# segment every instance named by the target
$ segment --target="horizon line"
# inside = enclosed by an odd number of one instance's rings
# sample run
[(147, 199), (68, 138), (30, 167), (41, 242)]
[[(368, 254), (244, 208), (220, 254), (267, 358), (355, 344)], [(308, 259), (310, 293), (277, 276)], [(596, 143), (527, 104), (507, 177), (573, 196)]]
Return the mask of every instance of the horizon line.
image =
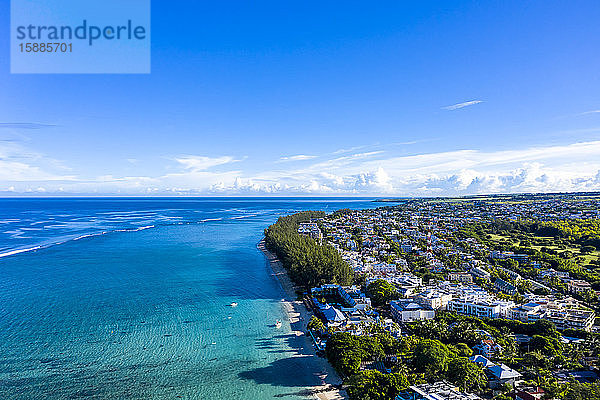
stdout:
[(374, 199), (383, 200), (406, 199), (462, 198), (493, 196), (543, 195), (600, 195), (600, 191), (566, 191), (564, 192), (523, 192), (501, 193), (487, 193), (475, 194), (453, 195), (419, 196), (408, 195), (388, 196), (382, 196), (378, 195), (368, 196), (362, 196), (342, 195), (336, 196), (314, 195), (272, 196), (258, 195), (254, 196), (250, 195), (187, 195), (163, 196), (159, 195), (155, 196), (151, 195), (68, 195), (29, 196), (20, 194), (13, 196), (0, 196), (0, 200), (11, 199), (129, 199), (133, 198), (140, 199), (216, 199), (222, 198), (263, 199), (285, 199), (296, 198), (347, 199), (351, 198), (358, 199)]

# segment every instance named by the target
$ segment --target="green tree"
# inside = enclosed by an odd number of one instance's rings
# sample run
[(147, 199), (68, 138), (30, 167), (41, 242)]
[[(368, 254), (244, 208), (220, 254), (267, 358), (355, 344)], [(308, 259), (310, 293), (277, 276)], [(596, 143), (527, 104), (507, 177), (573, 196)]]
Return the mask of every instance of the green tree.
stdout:
[(531, 327), (529, 334), (537, 334), (543, 336), (555, 337), (556, 338), (560, 335), (557, 330), (555, 325), (551, 322), (547, 320), (541, 319), (534, 322)]
[(326, 354), (328, 359), (337, 371), (346, 376), (350, 376), (358, 372), (362, 361), (373, 361), (381, 358), (385, 354), (382, 345), (377, 337), (365, 336), (356, 336), (346, 332), (336, 332), (328, 339), (326, 347)]
[(398, 299), (399, 295), (395, 287), (390, 283), (385, 280), (379, 279), (369, 284), (367, 288), (367, 292), (371, 299), (374, 306), (383, 306), (387, 304), (391, 300)]
[(398, 394), (402, 390), (406, 389), (409, 385), (406, 375), (397, 373), (391, 374), (383, 374), (378, 371), (369, 370), (367, 371), (361, 371), (351, 377), (347, 380), (348, 389), (347, 390), (351, 400), (357, 400), (374, 399), (389, 400), (393, 400)]
[(543, 354), (549, 357), (555, 357), (561, 355), (563, 350), (563, 346), (559, 339), (554, 337), (550, 337), (538, 335), (534, 335), (531, 340), (529, 344), (531, 350), (538, 351)]
[(307, 325), (307, 329), (312, 330), (318, 332), (324, 332), (326, 329), (323, 323), (320, 319), (313, 315)]
[(458, 356), (463, 357), (470, 357), (473, 355), (473, 351), (467, 344), (463, 343), (459, 343), (454, 346), (456, 350)]
[(448, 379), (457, 385), (464, 391), (478, 391), (486, 386), (487, 378), (482, 368), (465, 357), (458, 357), (450, 360), (448, 367)]
[(587, 289), (589, 290), (586, 290), (581, 294), (584, 301), (588, 303), (592, 303), (598, 300), (598, 296), (596, 295), (595, 291), (591, 290)]
[(438, 376), (445, 373), (447, 371), (450, 353), (448, 347), (438, 340), (426, 339), (422, 339), (417, 345), (414, 351), (413, 363), (418, 372), (423, 372), (429, 376)]
[(564, 400), (600, 400), (600, 383), (583, 383), (573, 382), (568, 384), (564, 396)]

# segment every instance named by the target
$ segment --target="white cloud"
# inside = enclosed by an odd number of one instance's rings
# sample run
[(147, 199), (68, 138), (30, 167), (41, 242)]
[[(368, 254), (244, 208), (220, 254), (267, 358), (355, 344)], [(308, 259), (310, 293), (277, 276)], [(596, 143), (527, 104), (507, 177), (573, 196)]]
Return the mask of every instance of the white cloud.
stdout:
[(600, 113), (600, 110), (592, 110), (584, 112), (583, 112), (577, 115), (585, 115), (596, 114)]
[(30, 129), (42, 129), (55, 127), (57, 125), (43, 123), (33, 122), (16, 122), (18, 123), (12, 122), (0, 122), (0, 129), (9, 129), (13, 130)]
[(443, 110), (447, 110), (451, 111), (478, 104), (484, 102), (481, 100), (471, 100), (473, 101), (469, 101), (456, 104), (448, 106), (442, 107)]
[(297, 161), (301, 161), (313, 159), (317, 157), (318, 156), (299, 154), (301, 155), (296, 155), (284, 157), (282, 157), (277, 161), (280, 162)]
[(375, 193), (391, 193), (393, 190), (390, 177), (381, 166), (376, 171), (358, 174), (355, 178), (354, 187), (358, 192), (365, 191)]
[(230, 163), (239, 161), (230, 156), (225, 156), (210, 158), (212, 157), (190, 155), (185, 155), (174, 159), (179, 163), (183, 165), (186, 170), (196, 171), (200, 171), (209, 169), (213, 167)]
[(73, 180), (73, 176), (64, 174), (66, 168), (58, 161), (32, 151), (15, 142), (0, 142), (0, 182), (31, 182), (50, 181)]

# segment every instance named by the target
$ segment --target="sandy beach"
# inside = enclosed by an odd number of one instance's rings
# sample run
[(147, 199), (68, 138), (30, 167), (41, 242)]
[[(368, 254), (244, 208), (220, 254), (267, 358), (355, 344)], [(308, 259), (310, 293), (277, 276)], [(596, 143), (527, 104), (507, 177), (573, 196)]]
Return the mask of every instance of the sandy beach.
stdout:
[(327, 400), (347, 399), (345, 392), (337, 389), (332, 385), (339, 385), (341, 380), (333, 368), (325, 358), (318, 357), (310, 337), (305, 335), (306, 326), (312, 315), (306, 308), (303, 302), (297, 300), (296, 290), (294, 285), (287, 274), (285, 269), (277, 257), (266, 249), (263, 238), (257, 246), (265, 255), (268, 260), (274, 275), (280, 283), (285, 293), (285, 299), (282, 299), (282, 303), (287, 313), (292, 331), (290, 334), (296, 337), (301, 345), (295, 357), (313, 357), (317, 359), (320, 369), (313, 374), (321, 379), (322, 384), (309, 389), (314, 399)]

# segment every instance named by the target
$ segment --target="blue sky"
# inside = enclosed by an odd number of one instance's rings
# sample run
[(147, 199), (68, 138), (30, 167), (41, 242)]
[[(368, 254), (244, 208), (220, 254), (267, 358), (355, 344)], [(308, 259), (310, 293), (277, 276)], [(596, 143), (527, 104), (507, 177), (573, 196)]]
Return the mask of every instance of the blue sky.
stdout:
[[(483, 193), (600, 190), (600, 1), (498, 1), (331, 2), (205, 2), (152, 0), (152, 73), (148, 75), (10, 75), (9, 40), (0, 40), (0, 88), (0, 195), (449, 195)], [(0, 5), (0, 32), (8, 38), (10, 23), (8, 1)]]

